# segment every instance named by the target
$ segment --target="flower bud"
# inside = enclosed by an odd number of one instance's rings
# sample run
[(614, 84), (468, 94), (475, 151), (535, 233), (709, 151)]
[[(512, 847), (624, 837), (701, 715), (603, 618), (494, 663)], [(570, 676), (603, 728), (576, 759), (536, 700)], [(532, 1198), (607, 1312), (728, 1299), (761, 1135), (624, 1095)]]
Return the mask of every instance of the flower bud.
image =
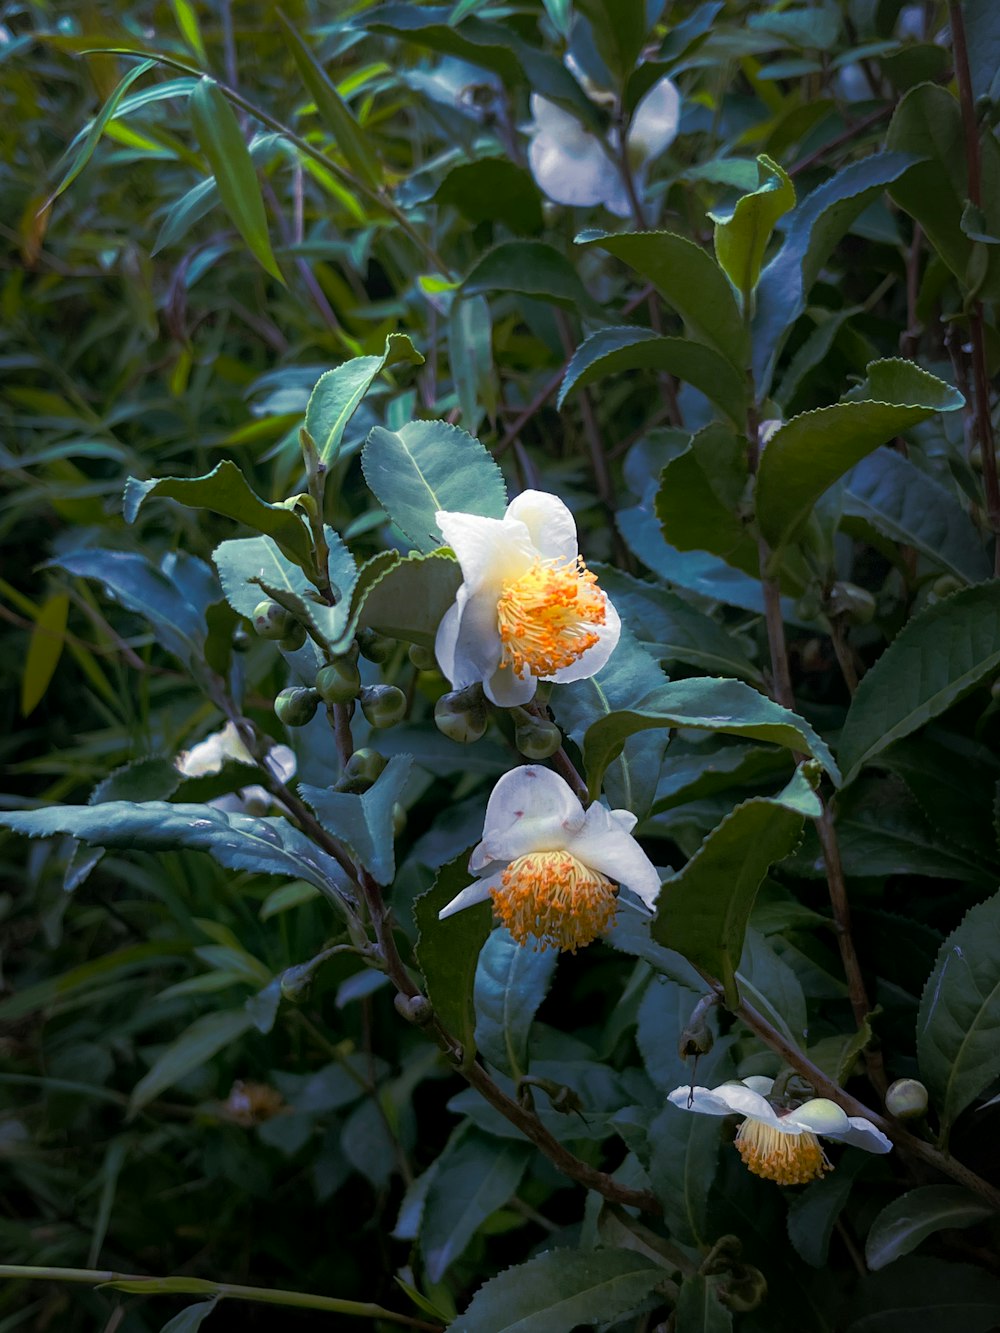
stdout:
[(397, 724), (405, 716), (407, 704), (406, 697), (402, 691), (394, 686), (384, 685), (363, 688), (360, 694), (361, 708), (370, 725), (377, 728), (387, 728)]
[(406, 996), (400, 993), (395, 996), (394, 1001), (395, 1009), (408, 1021), (424, 1027), (435, 1016), (432, 1005), (426, 996), (419, 994), (412, 996)]
[(305, 725), (312, 720), (316, 712), (319, 699), (318, 693), (313, 689), (302, 687), (290, 687), (280, 692), (274, 702), (274, 711), (279, 720), (287, 726), (296, 727)]
[(382, 664), (389, 660), (395, 649), (395, 640), (382, 635), (370, 628), (363, 628), (358, 630), (356, 640), (361, 655), (373, 663)]
[(345, 655), (336, 658), (317, 673), (315, 685), (321, 699), (327, 704), (343, 704), (356, 697), (361, 687), (360, 675), (357, 666), (349, 660), (349, 656)]
[(470, 744), (482, 738), (488, 726), (488, 714), (481, 695), (478, 701), (472, 702), (467, 697), (469, 691), (463, 690), (444, 694), (436, 701), (434, 713), (435, 723), (443, 735), (461, 744)]
[(345, 768), (345, 773), (355, 778), (363, 779), (370, 785), (376, 781), (386, 766), (388, 760), (375, 749), (365, 747), (355, 751), (351, 756)]
[(522, 755), (531, 760), (541, 760), (551, 757), (562, 745), (562, 733), (554, 723), (546, 721), (524, 714), (524, 721), (518, 718), (515, 730), (515, 745)]
[(294, 619), (286, 609), (270, 599), (265, 599), (256, 606), (252, 618), (254, 629), (260, 637), (271, 640), (279, 640), (287, 636), (295, 623)]
[(904, 1078), (894, 1081), (888, 1088), (885, 1095), (885, 1105), (890, 1114), (899, 1119), (915, 1119), (924, 1115), (928, 1105), (928, 1091), (922, 1083), (913, 1078)]
[(315, 968), (314, 963), (310, 962), (289, 967), (281, 975), (279, 985), (282, 998), (295, 1003), (301, 1002), (306, 996), (310, 988)]
[(755, 1309), (762, 1304), (767, 1295), (767, 1281), (763, 1273), (753, 1265), (739, 1264), (733, 1267), (729, 1276), (716, 1288), (720, 1302), (731, 1311), (738, 1312), (747, 1312)]
[(392, 808), (392, 817), (393, 837), (398, 838), (405, 829), (407, 821), (407, 814), (405, 809), (401, 803), (395, 802)]
[(869, 624), (874, 617), (876, 608), (875, 599), (871, 593), (855, 584), (844, 581), (837, 581), (833, 586), (828, 596), (826, 607), (830, 615), (844, 615), (857, 624)]
[(237, 624), (233, 632), (232, 639), (232, 646), (234, 651), (242, 653), (248, 651), (252, 643), (252, 639), (243, 622)]
[(279, 648), (286, 652), (294, 652), (304, 646), (307, 638), (307, 632), (301, 623), (292, 621), (288, 634), (279, 640)]
[(431, 671), (436, 669), (437, 663), (433, 650), (422, 645), (411, 644), (409, 648), (409, 658), (414, 667), (420, 671)]

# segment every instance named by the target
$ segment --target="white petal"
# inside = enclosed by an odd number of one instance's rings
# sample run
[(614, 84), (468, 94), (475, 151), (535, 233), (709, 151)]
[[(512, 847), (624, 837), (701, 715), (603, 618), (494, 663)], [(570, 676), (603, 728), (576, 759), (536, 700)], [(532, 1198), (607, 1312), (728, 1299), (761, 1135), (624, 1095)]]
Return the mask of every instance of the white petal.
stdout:
[(747, 1087), (765, 1097), (769, 1095), (773, 1086), (774, 1080), (765, 1076), (751, 1076), (746, 1077), (741, 1080)]
[(455, 654), (462, 613), (469, 597), (463, 584), (459, 589), (456, 600), (444, 615), (438, 627), (435, 642), (435, 655), (442, 673), (455, 688), (462, 688), (474, 682), (468, 680), (458, 685), (455, 658)]
[[(628, 217), (632, 211), (632, 204), (622, 176), (618, 168), (609, 163), (605, 166), (607, 173), (605, 179), (604, 193), (601, 201), (608, 210), (616, 216), (622, 218)], [(641, 197), (642, 187), (639, 172), (635, 172), (637, 190)]]
[(519, 675), (509, 668), (499, 668), (490, 676), (483, 680), (484, 692), (489, 699), (500, 707), (508, 708), (523, 705), (533, 698), (537, 689), (537, 678), (529, 673)]
[[(497, 621), (497, 607), (496, 592), (487, 590), (471, 596), (466, 589), (466, 598), (455, 600), (460, 609), (454, 635), (451, 682), (457, 689), (478, 681), (488, 681), (498, 669), (502, 651)], [(447, 648), (452, 628), (450, 622), (442, 645)]]
[(539, 766), (525, 765), (508, 772), (499, 779), (488, 801), (482, 841), (474, 854), (482, 865), (487, 859), (506, 863), (537, 850), (554, 850), (565, 846), (575, 831), (583, 827), (585, 814), (579, 801), (565, 781), (552, 771)]
[(816, 1133), (838, 1138), (849, 1129), (849, 1121), (845, 1112), (835, 1103), (828, 1099), (821, 1098), (810, 1100), (790, 1113), (783, 1121), (783, 1127), (790, 1128), (792, 1120), (803, 1129)]
[(439, 921), (469, 906), (474, 905), (489, 898), (491, 889), (499, 884), (501, 878), (497, 875), (487, 879), (477, 880), (463, 890), (443, 908), (439, 912)]
[(573, 206), (591, 206), (604, 201), (609, 177), (617, 174), (608, 159), (599, 140), (578, 126), (571, 139), (545, 130), (536, 133), (528, 147), (529, 165), (538, 186), (552, 201)]
[(648, 161), (663, 152), (673, 141), (677, 133), (679, 124), (681, 99), (677, 88), (669, 78), (664, 78), (652, 87), (637, 104), (628, 136), (628, 145), (630, 150)]
[(578, 553), (577, 529), (572, 513), (561, 499), (551, 494), (536, 490), (526, 490), (514, 499), (506, 509), (505, 520), (520, 520), (527, 529), (532, 543), (543, 558), (574, 561)]
[(473, 593), (481, 586), (497, 586), (506, 578), (516, 577), (533, 562), (535, 555), (526, 528), (522, 525), (497, 519), (454, 511), (436, 511), (435, 518), (446, 543), (453, 549), (461, 567), (463, 579)]
[(578, 119), (556, 103), (533, 92), (530, 98), (530, 109), (533, 120), (532, 133), (548, 132), (568, 140), (578, 134), (587, 134)]
[(581, 831), (568, 837), (566, 848), (584, 864), (604, 874), (634, 892), (649, 909), (653, 909), (661, 887), (659, 874), (648, 857), (633, 837), (623, 829), (604, 807), (594, 803), (587, 811), (585, 825)]
[(721, 1085), (712, 1090), (698, 1086), (682, 1086), (669, 1093), (668, 1100), (675, 1106), (698, 1113), (722, 1116), (737, 1113), (745, 1116), (750, 1115), (757, 1119), (774, 1119), (772, 1110), (763, 1099), (739, 1083)]
[(250, 764), (254, 763), (252, 757), (241, 740), (233, 722), (227, 722), (221, 730), (208, 736), (188, 750), (179, 753), (174, 762), (175, 767), (184, 777), (196, 777), (219, 773), (227, 760)]
[(888, 1153), (893, 1147), (891, 1140), (866, 1119), (862, 1117), (849, 1117), (849, 1127), (843, 1132), (835, 1136), (838, 1140), (872, 1153), (881, 1154)]
[(612, 810), (608, 812), (611, 819), (615, 821), (622, 830), (627, 833), (631, 833), (638, 821), (637, 817), (631, 810)]
[(265, 763), (270, 772), (280, 781), (287, 782), (297, 772), (297, 758), (293, 750), (286, 745), (278, 744), (271, 747), (266, 756)]
[(597, 674), (606, 664), (619, 641), (621, 633), (621, 621), (616, 609), (605, 594), (605, 623), (593, 626), (599, 641), (584, 653), (573, 663), (544, 678), (559, 683), (566, 683), (591, 677)]

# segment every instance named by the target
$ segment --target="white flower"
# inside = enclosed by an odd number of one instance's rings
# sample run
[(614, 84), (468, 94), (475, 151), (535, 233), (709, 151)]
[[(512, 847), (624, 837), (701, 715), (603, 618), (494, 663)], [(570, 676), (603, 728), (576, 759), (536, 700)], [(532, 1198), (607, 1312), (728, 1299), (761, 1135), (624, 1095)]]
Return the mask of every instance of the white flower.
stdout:
[[(631, 210), (625, 182), (608, 146), (581, 124), (571, 113), (538, 94), (531, 94), (532, 121), (528, 154), (532, 174), (541, 190), (556, 203), (585, 206), (603, 203), (612, 213), (624, 218)], [(625, 141), (637, 188), (640, 192), (650, 163), (669, 146), (677, 134), (680, 112), (680, 97), (676, 86), (666, 77), (653, 86), (638, 103)]]
[(550, 946), (571, 951), (590, 943), (613, 922), (616, 908), (616, 884), (626, 887), (652, 911), (660, 888), (659, 874), (631, 834), (637, 818), (627, 810), (610, 811), (595, 802), (586, 811), (565, 781), (551, 770), (530, 764), (510, 771), (499, 779), (490, 797), (485, 816), (483, 838), (470, 857), (469, 870), (481, 876), (439, 912), (440, 919), (491, 897), (495, 913), (522, 946), (530, 936), (541, 951)]
[(556, 496), (529, 489), (510, 503), (502, 519), (439, 510), (435, 516), (445, 541), (454, 551), (464, 576), (455, 601), (441, 621), (434, 646), (441, 669), (456, 690), (481, 681), (488, 699), (503, 707), (522, 705), (534, 697), (538, 678), (564, 683), (593, 676), (605, 665), (620, 637), (621, 625), (617, 612), (579, 557), (575, 524), (569, 509)]
[[(241, 739), (233, 722), (227, 722), (224, 727), (175, 757), (174, 766), (186, 779), (219, 774), (227, 761), (252, 765), (255, 761)], [(210, 800), (206, 804), (223, 811), (258, 815), (266, 813), (274, 803), (274, 799), (265, 787), (255, 784)], [(285, 782), (295, 774), (297, 766), (296, 755), (287, 745), (275, 744), (268, 751), (265, 762), (271, 774), (281, 782)]]
[(727, 1083), (713, 1089), (683, 1086), (669, 1093), (669, 1101), (679, 1108), (709, 1115), (724, 1116), (735, 1112), (745, 1117), (738, 1130), (735, 1145), (748, 1169), (755, 1174), (783, 1185), (808, 1183), (831, 1169), (816, 1135), (821, 1135), (876, 1154), (888, 1153), (892, 1147), (890, 1140), (864, 1117), (850, 1117), (832, 1101), (822, 1098), (811, 1099), (793, 1110), (775, 1109), (767, 1099), (773, 1085), (770, 1078), (754, 1076), (739, 1082)]

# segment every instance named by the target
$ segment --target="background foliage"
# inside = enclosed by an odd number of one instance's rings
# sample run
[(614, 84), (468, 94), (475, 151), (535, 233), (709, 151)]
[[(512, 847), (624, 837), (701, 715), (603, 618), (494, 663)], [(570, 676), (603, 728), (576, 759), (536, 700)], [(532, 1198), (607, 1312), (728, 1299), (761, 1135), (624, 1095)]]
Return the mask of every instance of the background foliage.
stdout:
[[(993, 440), (1000, 240), (996, 91), (1000, 14), (990, 0), (963, 0), (970, 77), (956, 80), (955, 5), (864, 0), (811, 4), (613, 0), (362, 4), (96, 3), (4, 5), (0, 19), (0, 303), (2, 744), (10, 822), (59, 836), (4, 839), (0, 1240), (8, 1263), (176, 1276), (175, 1295), (9, 1280), (0, 1291), (0, 1328), (154, 1330), (317, 1327), (330, 1315), (221, 1300), (187, 1279), (293, 1289), (471, 1330), (667, 1325), (681, 1333), (808, 1328), (870, 1333), (1000, 1327), (996, 1239), (1000, 916), (997, 831), (998, 493)], [(335, 584), (380, 551), (434, 549), (402, 458), (442, 469), (451, 508), (502, 511), (503, 488), (478, 451), (450, 478), (448, 425), (479, 437), (509, 485), (556, 491), (575, 511), (583, 548), (630, 630), (599, 682), (554, 689), (549, 704), (590, 787), (637, 811), (641, 839), (670, 882), (652, 932), (626, 908), (610, 939), (572, 957), (519, 950), (482, 909), (437, 930), (436, 910), (460, 888), (492, 781), (520, 761), (512, 720), (495, 713), (485, 740), (463, 748), (434, 728), (434, 704), (448, 684), (420, 658), (456, 585), (447, 559), (397, 569), (363, 614), (400, 642), (362, 676), (405, 691), (407, 720), (372, 740), (359, 714), (354, 739), (396, 757), (362, 804), (327, 815), (308, 794), (338, 776), (326, 719), (285, 732), (271, 703), (310, 664), (248, 631), (260, 590), (244, 580), (266, 558), (301, 614), (311, 533), (284, 501), (306, 490), (298, 434), (304, 420), (329, 465), (325, 510)], [(397, 1011), (387, 974), (364, 966), (337, 902), (344, 871), (282, 819), (281, 849), (241, 856), (239, 814), (124, 809), (120, 802), (204, 803), (262, 780), (247, 764), (181, 780), (173, 759), (224, 723), (230, 701), (270, 739), (294, 746), (304, 796), (385, 885), (396, 937), (447, 1026), (580, 1162), (647, 1196), (643, 1216), (558, 1170)], [(747, 1004), (823, 1073), (881, 1115), (886, 1081), (920, 1076), (931, 1111), (888, 1159), (832, 1148), (836, 1172), (798, 1191), (749, 1177), (714, 1121), (679, 1114), (665, 1099), (676, 1085), (781, 1071), (783, 1055), (746, 1020)], [(682, 93), (680, 131), (666, 152), (635, 170), (630, 218), (549, 200), (528, 169), (532, 93), (544, 94), (612, 143), (652, 84), (668, 75)], [(692, 962), (726, 984), (696, 1076), (676, 1051), (705, 985)], [(808, 785), (785, 787), (804, 752), (825, 764), (822, 818)], [(314, 627), (323, 642), (347, 644), (361, 593)], [(758, 457), (759, 421), (784, 424)]]

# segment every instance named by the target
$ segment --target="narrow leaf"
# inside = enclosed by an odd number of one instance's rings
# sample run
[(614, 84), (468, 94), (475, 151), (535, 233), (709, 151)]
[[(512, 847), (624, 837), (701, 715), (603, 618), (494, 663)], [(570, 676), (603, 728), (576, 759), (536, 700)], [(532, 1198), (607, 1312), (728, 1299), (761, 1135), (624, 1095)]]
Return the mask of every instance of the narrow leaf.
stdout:
[(423, 358), (406, 335), (393, 333), (387, 336), (383, 355), (353, 358), (321, 376), (314, 388), (308, 403), (305, 418), (305, 427), (315, 444), (320, 462), (329, 467), (337, 456), (346, 427), (378, 374), (388, 367), (403, 362), (422, 364)]
[(134, 1115), (162, 1092), (207, 1063), (217, 1054), (228, 1047), (253, 1026), (250, 1014), (244, 1008), (207, 1014), (197, 1020), (168, 1047), (134, 1088), (129, 1104), (130, 1114)]
[(58, 592), (49, 596), (39, 609), (30, 637), (21, 680), (21, 714), (26, 717), (31, 713), (45, 695), (61, 656), (65, 641), (65, 633), (70, 599), (66, 593)]
[(708, 214), (716, 224), (714, 236), (716, 258), (748, 306), (760, 274), (764, 253), (776, 222), (795, 205), (796, 198), (794, 186), (782, 167), (764, 154), (757, 157), (760, 182), (757, 189), (739, 198), (732, 214), (727, 217)]
[(496, 927), (481, 950), (475, 978), (476, 1044), (485, 1058), (510, 1077), (516, 1078), (527, 1072), (530, 1029), (536, 1012), (550, 986), (559, 958), (556, 950), (536, 950), (517, 943), (504, 927)]
[(414, 916), (418, 931), (416, 957), (424, 978), (427, 995), (444, 1025), (461, 1042), (466, 1060), (471, 1061), (475, 1055), (476, 1012), (473, 998), (478, 956), (490, 933), (492, 914), (490, 904), (485, 902), (460, 911), (442, 921), (437, 914), (474, 879), (467, 869), (468, 853), (464, 852), (441, 868), (433, 887), (419, 897), (414, 904)]
[(393, 808), (400, 798), (410, 771), (411, 759), (410, 755), (395, 755), (388, 763), (374, 784), (361, 796), (312, 786), (300, 782), (299, 791), (314, 811), (326, 830), (346, 844), (352, 853), (381, 885), (391, 884), (395, 874)]
[(939, 1230), (968, 1227), (993, 1216), (996, 1211), (981, 1198), (959, 1185), (941, 1184), (923, 1186), (909, 1191), (883, 1208), (872, 1224), (865, 1243), (865, 1258), (869, 1269), (879, 1270), (916, 1248), (925, 1239)]

